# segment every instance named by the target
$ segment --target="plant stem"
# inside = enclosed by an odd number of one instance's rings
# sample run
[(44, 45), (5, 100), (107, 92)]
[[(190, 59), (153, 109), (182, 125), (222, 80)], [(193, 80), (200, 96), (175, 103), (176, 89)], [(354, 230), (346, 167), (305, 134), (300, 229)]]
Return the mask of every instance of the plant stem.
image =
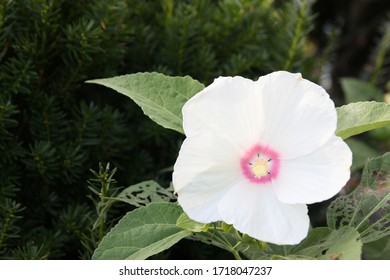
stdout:
[(99, 242), (104, 236), (105, 232), (105, 228), (104, 226), (106, 218), (106, 208), (105, 206), (106, 202), (107, 193), (108, 189), (108, 185), (107, 178), (108, 175), (105, 171), (102, 175), (102, 180), (101, 184), (102, 186), (100, 195), (99, 210)]
[(242, 260), (241, 255), (240, 257), (239, 252), (234, 249), (233, 248), (230, 252), (233, 254), (236, 260)]
[(5, 221), (3, 225), (0, 237), (0, 247), (2, 246), (5, 241), (7, 234), (8, 228), (10, 224), (11, 219), (13, 215), (13, 209), (11, 208), (8, 213), (5, 219)]
[(301, 40), (304, 21), (304, 17), (307, 4), (306, 1), (303, 1), (302, 5), (299, 10), (298, 13), (298, 18), (294, 32), (294, 34), (291, 45), (288, 52), (288, 56), (286, 62), (283, 69), (287, 71), (291, 69), (296, 53), (300, 39)]

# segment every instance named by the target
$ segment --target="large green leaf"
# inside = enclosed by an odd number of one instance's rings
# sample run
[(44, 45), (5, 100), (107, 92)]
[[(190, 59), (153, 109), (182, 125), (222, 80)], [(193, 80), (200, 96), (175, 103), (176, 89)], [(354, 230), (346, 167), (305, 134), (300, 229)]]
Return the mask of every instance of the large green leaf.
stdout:
[(364, 243), (371, 242), (390, 235), (390, 152), (384, 155), (367, 161), (366, 165), (363, 171), (361, 185), (351, 193), (347, 195), (339, 197), (330, 204), (327, 213), (327, 221), (329, 227), (335, 229), (347, 226), (352, 227), (359, 231)]
[(352, 228), (344, 227), (337, 230), (333, 230), (328, 228), (319, 228), (321, 227), (311, 230), (307, 238), (298, 245), (290, 250), (290, 254), (292, 254), (285, 257), (294, 259), (306, 257), (307, 258), (330, 260), (340, 259), (349, 260), (361, 259), (362, 248), (362, 244), (359, 233)]
[(158, 124), (166, 128), (173, 129), (183, 134), (182, 123), (182, 115), (181, 110), (185, 102), (198, 92), (204, 88), (204, 85), (188, 76), (182, 77), (172, 77), (157, 73), (138, 73), (103, 79), (99, 79), (87, 81), (87, 83), (93, 83), (102, 85), (112, 89), (131, 98), (136, 104), (140, 106), (145, 114)]
[(139, 208), (126, 214), (119, 222), (102, 240), (92, 257), (94, 259), (106, 260), (109, 259), (145, 259), (151, 256), (169, 248), (182, 239), (190, 235), (192, 233), (176, 226), (176, 221), (183, 212), (181, 208), (176, 204), (162, 202), (164, 203), (152, 203), (144, 207)]
[(345, 139), (354, 135), (378, 128), (390, 125), (390, 104), (371, 101), (373, 102), (361, 102), (353, 103), (337, 108), (338, 122), (336, 134), (342, 138)]

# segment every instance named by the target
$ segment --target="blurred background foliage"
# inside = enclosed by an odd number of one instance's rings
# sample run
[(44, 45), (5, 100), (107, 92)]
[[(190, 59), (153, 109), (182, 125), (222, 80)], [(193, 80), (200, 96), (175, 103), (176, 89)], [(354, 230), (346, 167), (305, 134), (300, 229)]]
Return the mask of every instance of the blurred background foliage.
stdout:
[[(159, 127), (143, 115), (140, 109), (127, 98), (98, 86), (84, 84), (85, 80), (145, 71), (156, 71), (171, 75), (189, 75), (207, 85), (220, 75), (240, 75), (255, 79), (261, 75), (280, 69), (302, 73), (304, 77), (319, 83), (326, 88), (337, 105), (363, 100), (389, 100), (390, 84), (390, 2), (385, 0), (328, 1), (268, 0), (74, 0), (0, 0), (0, 259), (89, 259), (101, 238), (129, 209), (126, 204), (110, 203), (106, 198), (114, 195), (125, 186), (151, 179), (169, 187), (171, 171), (183, 137), (174, 132)], [(349, 143), (355, 154), (352, 178), (344, 192), (350, 191), (359, 181), (359, 173), (366, 159), (390, 150), (390, 132), (386, 128), (351, 139)], [(213, 259), (231, 257), (216, 249), (183, 241), (157, 258)], [(314, 225), (322, 225), (324, 204), (312, 205), (310, 214)], [(366, 258), (384, 258), (377, 243), (367, 249)]]

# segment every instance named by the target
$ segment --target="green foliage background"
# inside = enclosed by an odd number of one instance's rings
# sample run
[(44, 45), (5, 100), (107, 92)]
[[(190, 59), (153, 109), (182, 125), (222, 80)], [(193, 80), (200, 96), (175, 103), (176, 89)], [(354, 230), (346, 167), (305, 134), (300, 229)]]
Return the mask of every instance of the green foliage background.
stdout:
[[(132, 0), (93, 0), (75, 1), (47, 0), (0, 0), (0, 259), (89, 259), (103, 236), (132, 206), (119, 203), (108, 203), (104, 199), (119, 193), (124, 187), (152, 178), (168, 188), (172, 168), (183, 137), (173, 131), (160, 128), (146, 117), (138, 107), (128, 99), (102, 87), (83, 83), (87, 80), (146, 71), (155, 71), (170, 75), (188, 75), (207, 85), (218, 75), (241, 75), (252, 78), (280, 69), (303, 73), (303, 77), (316, 81), (321, 81), (324, 69), (333, 63), (332, 56), (341, 40), (340, 30), (336, 24), (324, 34), (325, 43), (319, 44), (311, 38), (317, 26), (310, 1), (234, 0), (183, 0), (140, 1)], [(379, 86), (379, 92), (384, 93), (389, 54), (389, 22), (385, 17), (378, 29), (380, 35), (369, 50), (373, 57), (366, 61), (374, 67), (371, 73), (362, 72), (373, 87)], [(375, 155), (390, 148), (388, 131), (383, 130), (355, 140), (355, 147), (364, 154), (363, 163), (356, 163), (356, 170), (363, 168), (365, 158)], [(162, 258), (177, 257), (196, 258), (227, 258), (223, 253), (185, 241), (177, 249), (157, 256)], [(340, 105), (345, 102), (344, 96), (335, 90), (333, 96)], [(373, 93), (361, 98), (368, 100), (373, 95), (380, 99), (384, 96)], [(322, 212), (313, 206), (313, 217)], [(347, 99), (357, 99), (347, 90)], [(371, 256), (378, 252), (372, 246)], [(338, 76), (333, 87), (337, 88)]]

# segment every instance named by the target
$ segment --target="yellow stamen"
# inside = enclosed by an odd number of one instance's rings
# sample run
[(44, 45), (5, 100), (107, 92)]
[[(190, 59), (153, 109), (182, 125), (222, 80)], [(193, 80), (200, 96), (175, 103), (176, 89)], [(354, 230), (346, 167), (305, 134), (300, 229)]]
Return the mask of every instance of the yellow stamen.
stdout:
[(257, 177), (261, 177), (266, 175), (269, 174), (269, 167), (266, 161), (261, 159), (257, 159), (253, 165), (252, 169), (252, 173)]

